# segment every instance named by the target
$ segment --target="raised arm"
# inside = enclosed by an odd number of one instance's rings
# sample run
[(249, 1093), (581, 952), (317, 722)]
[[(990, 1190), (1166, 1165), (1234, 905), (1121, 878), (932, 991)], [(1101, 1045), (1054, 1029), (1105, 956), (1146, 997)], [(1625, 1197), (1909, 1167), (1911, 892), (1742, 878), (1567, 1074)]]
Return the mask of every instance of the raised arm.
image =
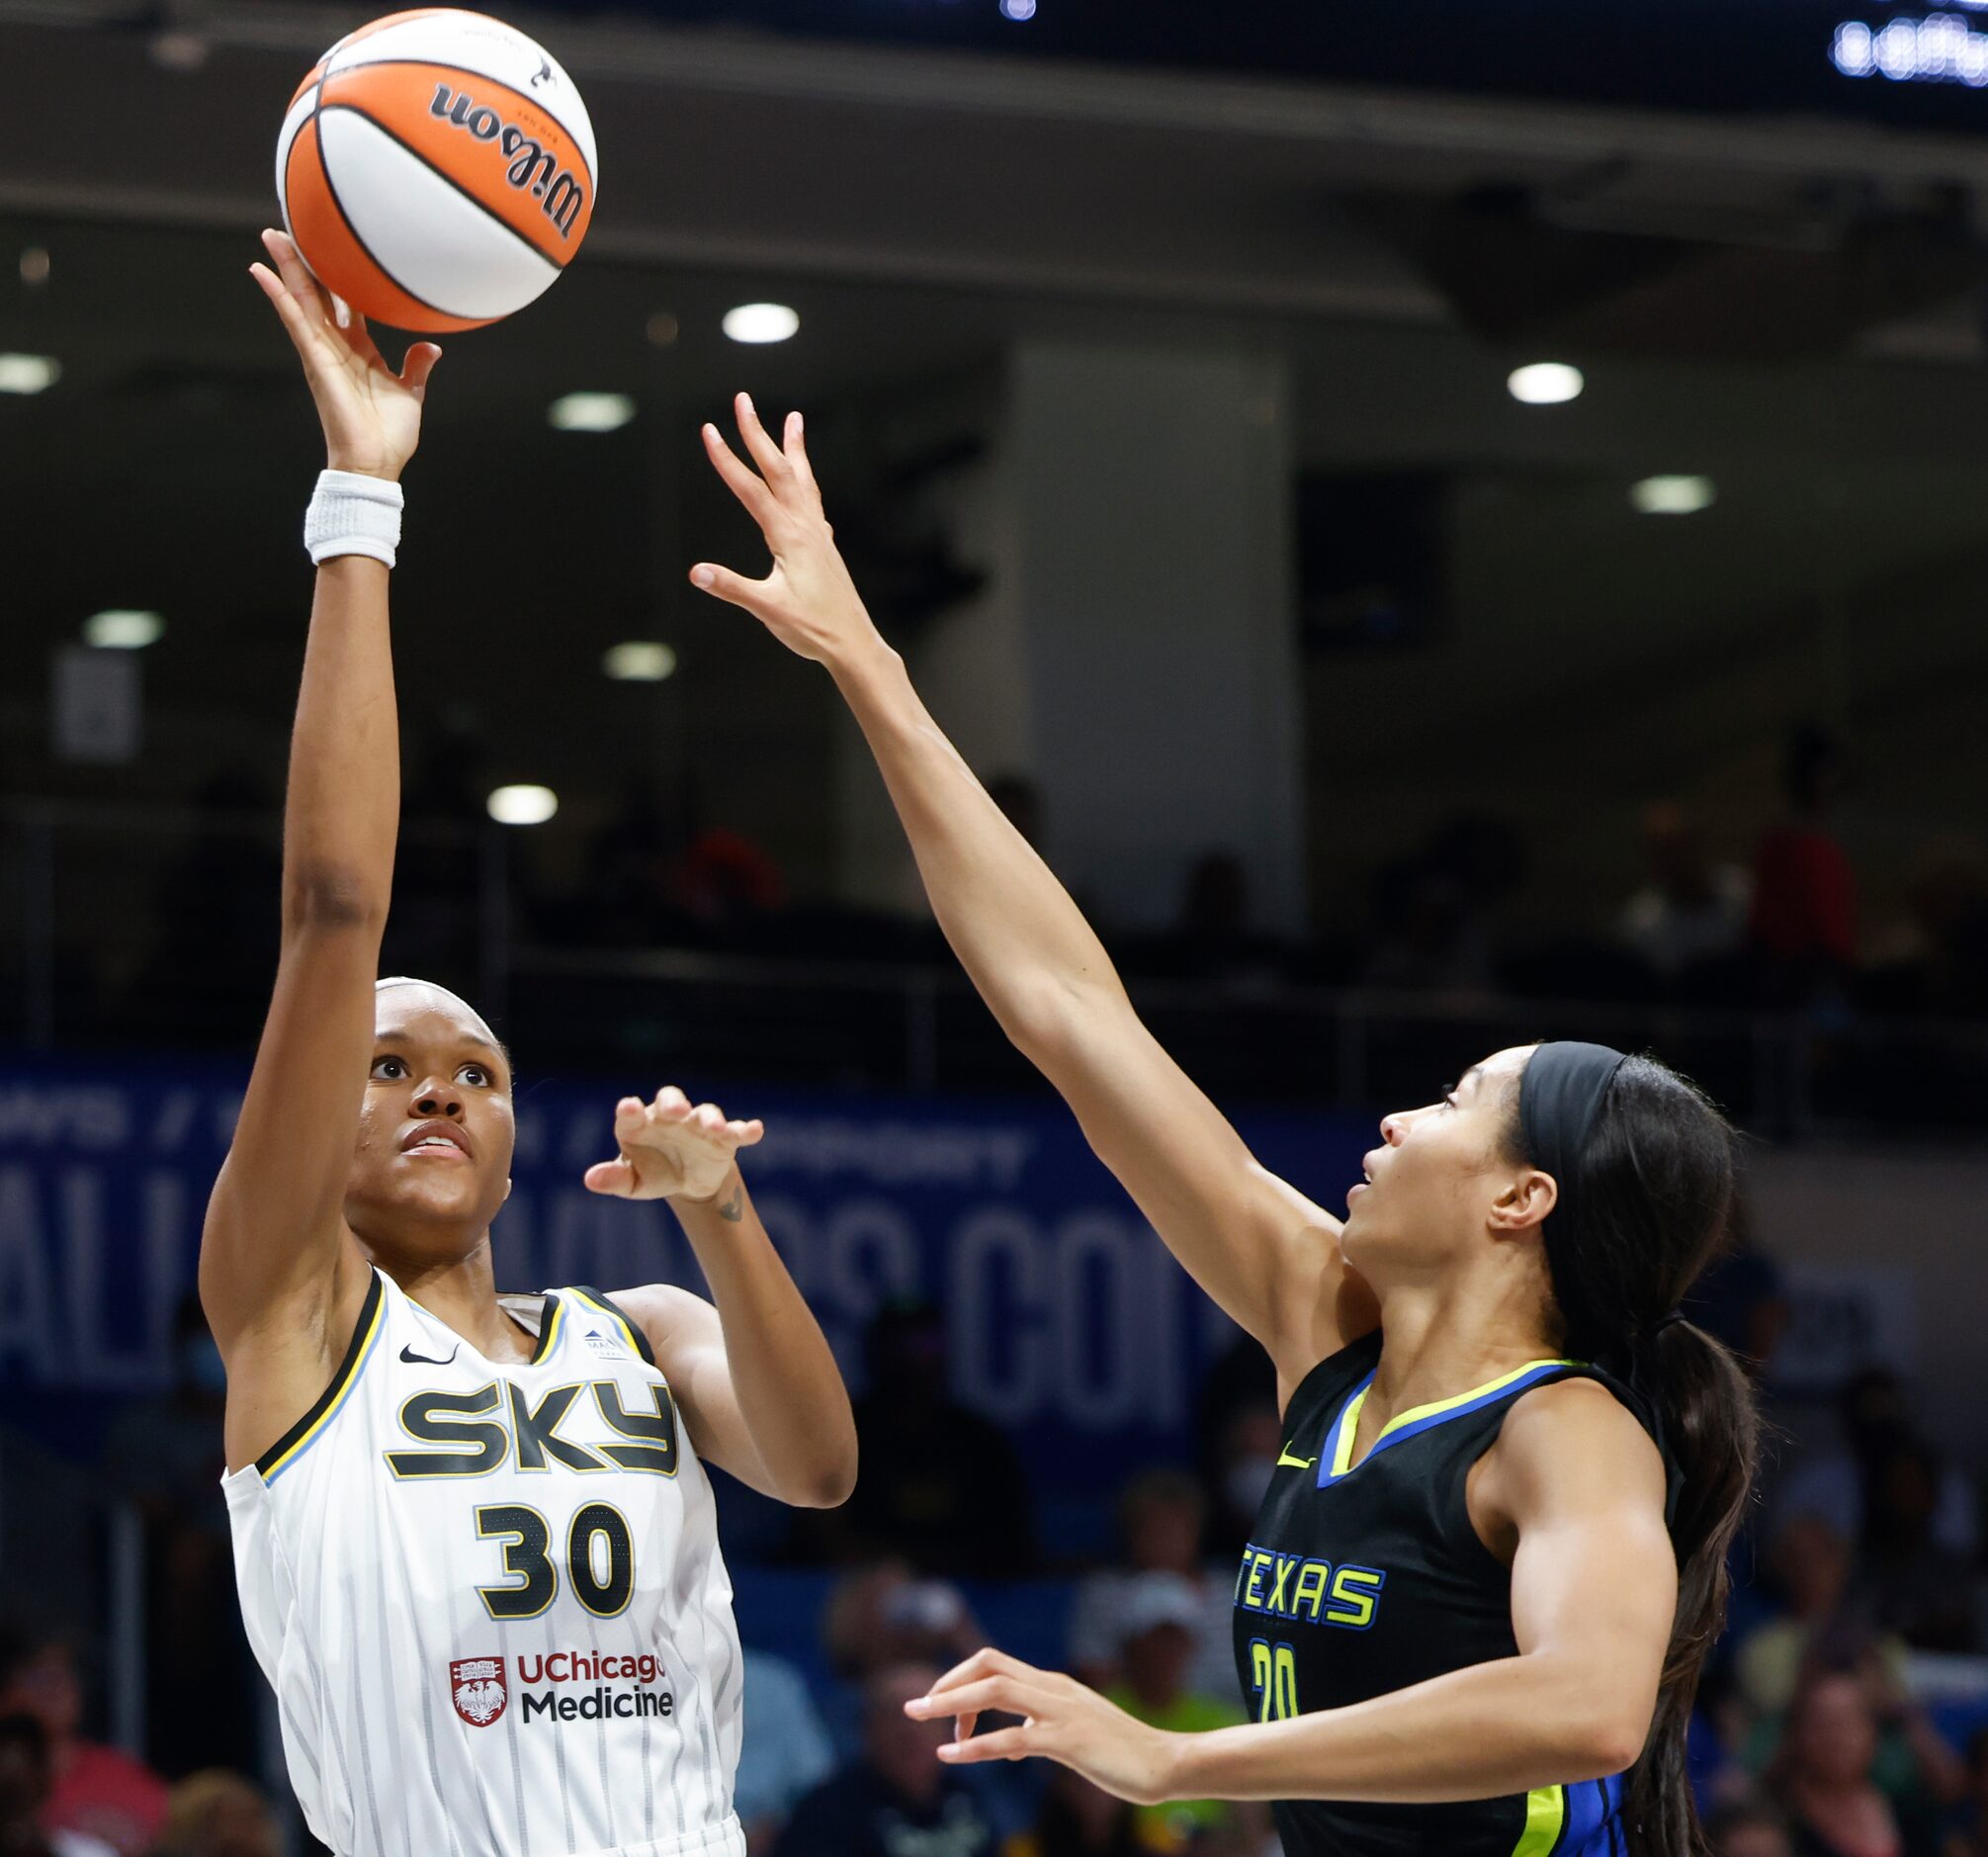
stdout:
[(857, 1443), (851, 1404), (827, 1341), (772, 1245), (744, 1188), (735, 1155), (764, 1134), (760, 1122), (728, 1119), (713, 1104), (696, 1105), (672, 1086), (648, 1103), (630, 1097), (616, 1106), (617, 1159), (589, 1167), (584, 1182), (595, 1193), (630, 1198), (666, 1198), (687, 1234), (716, 1302), (670, 1284), (652, 1284), (617, 1292), (615, 1299), (639, 1320), (700, 1454), (762, 1493), (798, 1507), (834, 1507), (847, 1499), (855, 1483)]
[(694, 583), (753, 613), (786, 647), (827, 667), (865, 734), (908, 838), (940, 927), (1004, 1032), (1070, 1103), (1094, 1150), (1122, 1183), (1165, 1242), (1206, 1291), (1270, 1352), (1288, 1390), (1310, 1367), (1376, 1321), (1365, 1287), (1344, 1273), (1338, 1248), (1339, 1221), (1259, 1166), (1231, 1125), (1155, 1040), (1134, 1010), (1102, 944), (1052, 872), (1008, 822), (917, 698), (903, 662), (876, 631), (835, 548), (807, 457), (799, 414), (775, 445), (741, 395), (738, 425), (757, 472), (736, 459), (714, 426), (703, 431), (714, 466), (759, 524), (774, 561), (771, 574), (756, 582), (707, 563), (692, 570)]
[[(230, 1465), (250, 1460), (309, 1406), (345, 1346), (366, 1284), (366, 1268), (342, 1211), (372, 1049), (376, 965), (389, 898), (399, 800), (397, 732), (389, 632), (388, 566), (363, 554), (337, 554), (319, 566), (293, 735), (285, 817), (280, 957), (273, 995), (232, 1145), (213, 1192), (203, 1232), (199, 1279), (203, 1304), (229, 1371), (227, 1453)], [(287, 238), (264, 234), (275, 267), (251, 267), (299, 353), (325, 431), (328, 468), (391, 485), (415, 447), (426, 378), (439, 352), (431, 343), (414, 346), (399, 376), (389, 370), (358, 320), (341, 330)]]

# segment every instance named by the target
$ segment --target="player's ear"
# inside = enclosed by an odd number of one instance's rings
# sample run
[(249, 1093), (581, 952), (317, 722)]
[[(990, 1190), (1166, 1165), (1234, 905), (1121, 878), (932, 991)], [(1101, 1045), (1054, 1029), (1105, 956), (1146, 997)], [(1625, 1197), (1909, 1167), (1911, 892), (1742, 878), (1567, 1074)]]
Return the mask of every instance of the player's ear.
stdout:
[(504, 1187), (503, 1199), (500, 1203), (507, 1201), (511, 1194), (514, 1184), (513, 1180), (507, 1176)]

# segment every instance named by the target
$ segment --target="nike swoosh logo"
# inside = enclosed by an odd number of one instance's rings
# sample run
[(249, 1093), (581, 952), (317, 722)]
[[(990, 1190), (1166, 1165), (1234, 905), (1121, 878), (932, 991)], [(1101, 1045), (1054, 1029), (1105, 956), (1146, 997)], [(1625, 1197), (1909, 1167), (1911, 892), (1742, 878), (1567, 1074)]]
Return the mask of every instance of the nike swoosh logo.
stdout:
[(1277, 1461), (1277, 1467), (1291, 1467), (1310, 1468), (1318, 1461), (1317, 1458), (1299, 1458), (1292, 1455), (1287, 1445), (1282, 1451)]
[(460, 1342), (457, 1348), (453, 1349), (449, 1357), (437, 1359), (416, 1354), (407, 1346), (403, 1346), (399, 1355), (400, 1361), (405, 1364), (423, 1364), (441, 1366), (447, 1366), (453, 1362), (460, 1347)]

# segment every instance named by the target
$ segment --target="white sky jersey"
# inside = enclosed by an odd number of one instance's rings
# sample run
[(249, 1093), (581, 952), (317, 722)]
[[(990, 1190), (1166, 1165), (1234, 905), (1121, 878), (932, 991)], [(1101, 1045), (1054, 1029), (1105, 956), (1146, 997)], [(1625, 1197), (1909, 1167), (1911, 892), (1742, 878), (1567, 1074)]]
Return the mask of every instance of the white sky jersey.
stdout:
[(731, 1798), (739, 1740), (742, 1665), (711, 1489), (641, 1331), (598, 1291), (571, 1287), (503, 1301), (539, 1339), (530, 1364), (492, 1364), (377, 1270), (349, 1352), (322, 1398), (256, 1465), (224, 1476), (246, 1633), (278, 1699), (289, 1770), (312, 1832), (341, 1857), (558, 1857), (558, 1853), (744, 1857)]

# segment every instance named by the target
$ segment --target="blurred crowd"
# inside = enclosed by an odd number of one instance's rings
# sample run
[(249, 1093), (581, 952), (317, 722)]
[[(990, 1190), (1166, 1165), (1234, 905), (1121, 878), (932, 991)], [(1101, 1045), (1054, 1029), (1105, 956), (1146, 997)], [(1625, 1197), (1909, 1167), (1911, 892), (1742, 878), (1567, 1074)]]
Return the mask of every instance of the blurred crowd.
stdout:
[[(1116, 1493), (1109, 1549), (1084, 1552), (1044, 1537), (1026, 1463), (1000, 1429), (950, 1394), (944, 1324), (928, 1305), (887, 1306), (869, 1333), (859, 1413), (864, 1476), (846, 1509), (757, 1526), (744, 1491), (721, 1490), (747, 1652), (746, 1730), (737, 1799), (754, 1857), (1128, 1857), (1140, 1852), (1267, 1857), (1277, 1848), (1263, 1810), (1196, 1800), (1134, 1810), (1059, 1770), (941, 1764), (934, 1751), (951, 1727), (909, 1722), (901, 1705), (984, 1642), (1080, 1675), (1145, 1722), (1191, 1732), (1244, 1720), (1229, 1638), (1234, 1566), (1281, 1442), (1274, 1386), (1261, 1353), (1245, 1342), (1214, 1362), (1199, 1392), (1197, 1460), (1140, 1469)], [(1698, 1285), (1690, 1312), (1753, 1361), (1779, 1444), (1736, 1557), (1731, 1624), (1703, 1685), (1691, 1751), (1694, 1778), (1719, 1857), (1988, 1857), (1988, 1644), (1983, 1636), (1983, 1532), (1975, 1481), (1934, 1447), (1899, 1375), (1877, 1367), (1853, 1376), (1826, 1409), (1777, 1404), (1772, 1361), (1786, 1312), (1774, 1265), (1742, 1241)], [(266, 1747), (259, 1734), (261, 1689), (236, 1624), (224, 1518), (217, 1502), (220, 1379), (213, 1347), (191, 1302), (180, 1324), (177, 1383), (166, 1399), (129, 1406), (108, 1435), (98, 1472), (143, 1518), (149, 1585), (144, 1760), (89, 1731), (105, 1711), (88, 1678), (102, 1643), (40, 1613), (0, 1635), (0, 1857), (268, 1857), (281, 1847)]]
[[(1496, 812), (1458, 813), (1372, 871), (1364, 910), (1356, 890), (1337, 898), (1333, 924), (1305, 940), (1271, 933), (1257, 918), (1244, 861), (1231, 850), (1209, 848), (1184, 869), (1172, 922), (1160, 933), (1098, 924), (1130, 976), (1235, 994), (1292, 985), (1360, 989), (1481, 1007), (1527, 1000), (1669, 1009), (1803, 1011), (1825, 1035), (1853, 1025), (1988, 1018), (1988, 840), (1927, 840), (1912, 853), (1909, 879), (1873, 907), (1836, 820), (1847, 777), (1844, 750), (1822, 729), (1799, 727), (1782, 746), (1778, 811), (1750, 821), (1707, 820), (1674, 799), (1653, 799), (1639, 818), (1641, 881), (1592, 914), (1556, 912), (1538, 889), (1533, 846)], [(771, 959), (950, 964), (929, 921), (799, 898), (769, 851), (690, 799), (667, 806), (652, 781), (630, 780), (606, 822), (578, 843), (555, 824), (534, 840), (508, 840), (509, 941), (555, 953), (675, 950)], [(275, 793), (253, 775), (218, 776), (198, 797), (212, 830), (166, 862), (148, 906), (128, 919), (161, 924), (157, 945), (112, 974), (102, 951), (57, 950), (70, 1030), (84, 1032), (93, 1014), (106, 1033), (236, 1046), (255, 1032), (275, 957)], [(475, 752), (451, 739), (426, 757), (408, 779), (406, 853), (398, 868), (389, 955), (395, 971), (430, 973), (474, 987), (492, 882)], [(1026, 838), (1045, 839), (1044, 798), (1026, 778), (1008, 775), (990, 787)], [(614, 1028), (588, 1018), (583, 989), (570, 991), (544, 1015), (549, 1026), (580, 1022), (596, 1055)], [(1897, 1096), (1897, 1078), (1845, 1064), (1876, 1105)], [(778, 1045), (750, 1054), (756, 1075), (781, 1062)], [(92, 932), (108, 933), (124, 914), (96, 912)]]

